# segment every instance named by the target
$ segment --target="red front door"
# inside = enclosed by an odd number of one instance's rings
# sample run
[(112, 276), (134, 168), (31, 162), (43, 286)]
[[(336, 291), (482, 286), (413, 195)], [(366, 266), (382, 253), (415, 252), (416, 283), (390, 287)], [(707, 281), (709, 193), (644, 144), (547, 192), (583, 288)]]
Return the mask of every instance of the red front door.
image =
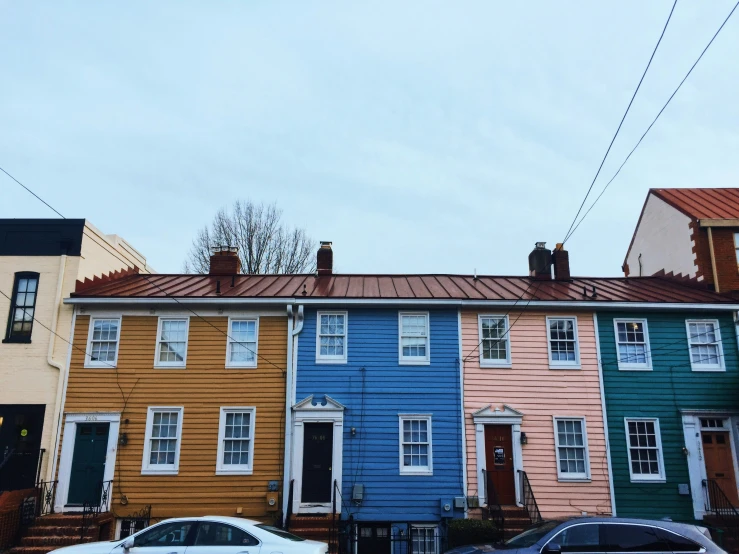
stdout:
[[(512, 443), (512, 427), (508, 425), (485, 425), (485, 432), (486, 470), (490, 480), (490, 486), (496, 489), (499, 505), (512, 505), (516, 504)], [(492, 499), (492, 491), (487, 495)]]

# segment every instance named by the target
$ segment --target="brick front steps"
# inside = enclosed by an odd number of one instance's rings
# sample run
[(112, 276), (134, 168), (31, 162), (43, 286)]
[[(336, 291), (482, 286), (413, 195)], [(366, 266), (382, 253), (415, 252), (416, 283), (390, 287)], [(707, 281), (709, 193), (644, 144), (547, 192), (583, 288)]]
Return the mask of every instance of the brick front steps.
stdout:
[(37, 518), (35, 522), (24, 530), (18, 545), (9, 550), (7, 554), (45, 554), (62, 547), (83, 543), (109, 539), (110, 530), (112, 526), (113, 518), (111, 514), (103, 513), (94, 522), (90, 524), (83, 538), (81, 534), (83, 519), (81, 515), (73, 514), (53, 514)]

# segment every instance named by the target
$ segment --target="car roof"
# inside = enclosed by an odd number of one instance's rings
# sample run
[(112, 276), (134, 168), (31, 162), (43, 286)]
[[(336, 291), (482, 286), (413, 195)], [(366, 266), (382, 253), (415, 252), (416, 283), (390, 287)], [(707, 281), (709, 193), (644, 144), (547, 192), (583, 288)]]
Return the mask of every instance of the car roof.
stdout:
[(264, 522), (244, 518), (229, 516), (220, 516), (215, 515), (211, 516), (182, 517), (176, 518), (169, 518), (160, 522), (193, 521), (193, 520), (200, 521), (218, 521), (223, 523), (238, 524), (262, 525)]

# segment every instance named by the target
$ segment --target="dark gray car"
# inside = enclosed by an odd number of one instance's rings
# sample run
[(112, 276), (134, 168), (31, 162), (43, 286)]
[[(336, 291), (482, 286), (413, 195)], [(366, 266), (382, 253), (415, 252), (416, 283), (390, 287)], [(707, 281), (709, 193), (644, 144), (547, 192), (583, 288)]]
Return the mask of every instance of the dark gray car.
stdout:
[(460, 547), (447, 551), (447, 554), (479, 554), (501, 550), (515, 554), (546, 554), (579, 553), (605, 554), (631, 552), (667, 553), (690, 553), (727, 554), (711, 540), (710, 535), (706, 529), (694, 525), (652, 520), (617, 518), (577, 518), (564, 521), (545, 521), (532, 527), (501, 545), (484, 544)]

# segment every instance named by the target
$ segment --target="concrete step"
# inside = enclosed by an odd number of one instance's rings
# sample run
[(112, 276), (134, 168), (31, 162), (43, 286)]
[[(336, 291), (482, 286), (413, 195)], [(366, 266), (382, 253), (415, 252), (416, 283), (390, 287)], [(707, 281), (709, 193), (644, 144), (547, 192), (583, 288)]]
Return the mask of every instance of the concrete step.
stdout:
[(30, 547), (26, 546), (18, 546), (20, 547), (15, 547), (8, 550), (8, 554), (48, 554), (59, 547), (53, 546)]

